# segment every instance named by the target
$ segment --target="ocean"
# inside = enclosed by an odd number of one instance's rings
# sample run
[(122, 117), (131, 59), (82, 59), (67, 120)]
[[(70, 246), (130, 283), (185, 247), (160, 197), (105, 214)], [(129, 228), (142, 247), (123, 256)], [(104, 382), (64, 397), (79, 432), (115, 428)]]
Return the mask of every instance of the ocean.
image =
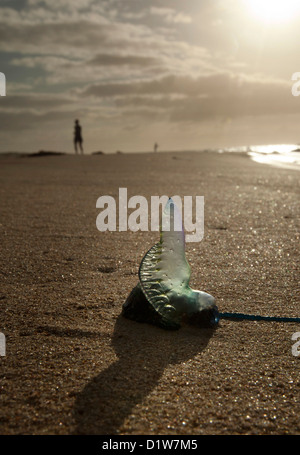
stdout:
[(289, 169), (300, 170), (300, 144), (270, 144), (268, 145), (261, 145), (242, 147), (237, 147), (222, 149), (217, 150), (219, 153), (226, 152), (242, 152), (246, 153), (256, 162)]

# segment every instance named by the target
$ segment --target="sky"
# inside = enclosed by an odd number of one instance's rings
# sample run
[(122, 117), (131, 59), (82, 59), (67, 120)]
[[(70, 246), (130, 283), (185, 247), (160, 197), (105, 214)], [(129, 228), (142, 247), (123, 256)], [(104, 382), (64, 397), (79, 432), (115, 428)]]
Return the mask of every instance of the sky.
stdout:
[(300, 0), (26, 0), (0, 0), (0, 71), (6, 76), (6, 96), (0, 96), (0, 151), (24, 151), (53, 150), (73, 153), (73, 134), (74, 120), (79, 118), (82, 128), (85, 152), (103, 151), (109, 153), (119, 150), (125, 152), (151, 151), (155, 142), (159, 143), (159, 150), (194, 150), (276, 143), (300, 143), (300, 98), (292, 95), (292, 75), (300, 70), (299, 48), (300, 38)]

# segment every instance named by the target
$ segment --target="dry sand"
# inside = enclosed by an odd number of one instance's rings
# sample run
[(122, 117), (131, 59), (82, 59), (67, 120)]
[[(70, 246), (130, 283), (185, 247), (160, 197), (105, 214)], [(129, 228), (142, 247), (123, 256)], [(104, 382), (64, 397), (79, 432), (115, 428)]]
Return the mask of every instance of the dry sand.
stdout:
[(128, 187), (128, 195), (203, 195), (205, 199), (205, 229), (203, 242), (187, 244), (187, 256), (192, 268), (191, 286), (215, 295), (220, 310), (283, 316), (299, 316), (299, 172), (253, 163), (247, 156), (203, 152), (90, 156), (0, 157), (1, 201), (1, 281), (0, 300), (1, 310), (0, 331), (6, 335), (7, 357), (0, 357), (0, 434), (144, 434), (151, 435), (254, 434), (300, 434), (299, 411), (299, 358), (292, 355), (292, 334), (300, 330), (300, 324), (222, 320), (215, 332), (185, 327), (176, 332), (168, 332), (156, 327), (123, 319), (120, 315), (123, 302), (137, 281), (138, 266), (143, 255), (158, 239), (158, 233), (100, 232), (96, 229), (96, 199), (102, 195), (118, 196), (118, 187)]

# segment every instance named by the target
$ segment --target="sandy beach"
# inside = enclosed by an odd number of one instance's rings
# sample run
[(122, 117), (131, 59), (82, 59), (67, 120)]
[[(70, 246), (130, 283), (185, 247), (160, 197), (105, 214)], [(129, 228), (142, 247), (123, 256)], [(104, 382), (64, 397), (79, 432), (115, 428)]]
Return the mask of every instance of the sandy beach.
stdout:
[(299, 317), (299, 172), (256, 163), (244, 154), (197, 152), (171, 153), (120, 154), (89, 156), (44, 156), (38, 157), (0, 156), (1, 253), (0, 330), (6, 336), (6, 356), (0, 357), (0, 434), (74, 434), (169, 435), (300, 434), (299, 409), (299, 357), (292, 355), (292, 334), (300, 331), (300, 324), (290, 323), (221, 320), (216, 330), (185, 327), (173, 332), (127, 320), (120, 316), (123, 303), (137, 281), (138, 268), (143, 255), (160, 238), (156, 232), (99, 232), (96, 227), (96, 201), (102, 195), (118, 196), (119, 188), (128, 188), (128, 196), (142, 195), (149, 199), (153, 195), (199, 195), (205, 198), (205, 225), (203, 241), (186, 244), (186, 254), (192, 270), (191, 285), (215, 296), (220, 311), (234, 311), (254, 314)]

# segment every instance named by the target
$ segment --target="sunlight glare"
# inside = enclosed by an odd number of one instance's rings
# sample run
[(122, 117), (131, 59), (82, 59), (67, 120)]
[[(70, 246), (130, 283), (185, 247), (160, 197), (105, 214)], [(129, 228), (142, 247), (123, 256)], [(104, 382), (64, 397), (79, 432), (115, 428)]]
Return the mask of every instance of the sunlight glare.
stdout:
[(286, 22), (292, 20), (294, 16), (300, 13), (300, 0), (245, 0), (247, 6), (252, 13), (260, 20), (267, 23), (281, 23)]

